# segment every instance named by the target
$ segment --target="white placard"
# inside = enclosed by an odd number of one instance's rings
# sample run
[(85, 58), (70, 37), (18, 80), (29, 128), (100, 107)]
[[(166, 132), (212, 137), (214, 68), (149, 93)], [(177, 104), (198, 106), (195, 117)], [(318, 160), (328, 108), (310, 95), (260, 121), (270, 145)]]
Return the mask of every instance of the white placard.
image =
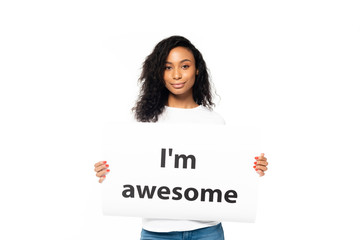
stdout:
[(103, 191), (103, 214), (108, 215), (134, 216), (150, 218), (231, 221), (255, 222), (257, 199), (257, 187), (258, 175), (253, 168), (254, 157), (260, 154), (257, 144), (259, 143), (259, 132), (253, 128), (238, 127), (223, 125), (196, 125), (137, 123), (128, 124), (120, 123), (110, 123), (105, 126), (104, 133), (104, 156), (109, 165), (110, 171), (102, 185)]

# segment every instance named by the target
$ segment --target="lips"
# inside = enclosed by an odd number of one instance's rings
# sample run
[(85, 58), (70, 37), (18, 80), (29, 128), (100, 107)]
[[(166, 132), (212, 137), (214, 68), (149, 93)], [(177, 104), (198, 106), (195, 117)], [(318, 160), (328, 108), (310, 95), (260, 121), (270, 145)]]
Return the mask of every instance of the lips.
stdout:
[(186, 82), (182, 83), (171, 84), (173, 88), (178, 89), (182, 88), (183, 86), (184, 88), (185, 83)]

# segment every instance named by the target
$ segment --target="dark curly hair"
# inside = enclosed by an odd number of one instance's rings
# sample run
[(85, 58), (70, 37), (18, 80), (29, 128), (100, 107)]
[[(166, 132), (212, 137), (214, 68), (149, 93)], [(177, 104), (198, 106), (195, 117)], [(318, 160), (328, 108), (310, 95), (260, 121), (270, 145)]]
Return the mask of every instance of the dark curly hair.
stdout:
[(198, 74), (195, 79), (195, 82), (192, 89), (194, 101), (198, 104), (206, 107), (210, 109), (215, 105), (212, 101), (211, 85), (209, 80), (209, 76), (206, 65), (201, 53), (199, 51), (189, 40), (181, 36), (172, 36), (159, 42), (155, 47), (153, 51), (146, 59), (143, 64), (142, 72), (139, 81), (141, 84), (140, 93), (136, 103), (132, 109), (135, 113), (135, 119), (140, 122), (155, 122), (158, 120), (158, 116), (162, 113), (168, 100), (169, 92), (165, 85), (163, 77), (165, 68), (165, 64), (168, 54), (173, 48), (181, 46), (190, 50), (194, 56), (196, 69), (198, 70)]

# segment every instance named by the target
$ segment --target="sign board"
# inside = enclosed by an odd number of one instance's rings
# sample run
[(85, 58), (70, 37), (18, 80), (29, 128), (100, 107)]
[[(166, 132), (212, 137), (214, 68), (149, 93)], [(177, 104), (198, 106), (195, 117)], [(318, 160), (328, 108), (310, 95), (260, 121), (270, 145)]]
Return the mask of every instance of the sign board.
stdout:
[(260, 154), (257, 144), (259, 143), (259, 132), (252, 128), (239, 127), (223, 125), (208, 125), (140, 123), (110, 123), (105, 126), (104, 133), (104, 160), (108, 161), (110, 171), (102, 185), (103, 191), (103, 214), (108, 215), (135, 216), (149, 218), (182, 219), (197, 220), (254, 222), (256, 214), (257, 188), (258, 175), (253, 168), (254, 157)]

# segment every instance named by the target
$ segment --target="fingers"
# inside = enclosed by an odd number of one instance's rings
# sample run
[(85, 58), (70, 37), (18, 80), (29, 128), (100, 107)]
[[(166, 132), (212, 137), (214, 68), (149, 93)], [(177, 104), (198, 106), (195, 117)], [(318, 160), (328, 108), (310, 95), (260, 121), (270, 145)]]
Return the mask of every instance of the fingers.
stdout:
[(258, 160), (267, 160), (266, 156), (265, 158), (263, 152), (260, 156), (256, 156), (255, 159)]
[(261, 156), (258, 157), (257, 155), (255, 158), (256, 162), (253, 164), (258, 165), (266, 166), (268, 165), (267, 158), (263, 156), (265, 155), (262, 153)]
[(97, 166), (99, 167), (95, 167), (94, 171), (97, 172), (98, 172), (104, 169), (109, 167), (109, 164), (103, 164), (101, 165)]
[(97, 162), (94, 166), (95, 167), (94, 170), (96, 172), (96, 176), (100, 178), (99, 181), (99, 183), (102, 183), (106, 177), (106, 173), (107, 175), (110, 171), (110, 169), (109, 168), (108, 170), (109, 164), (105, 164), (108, 162), (104, 161), (99, 161), (101, 162)]
[(269, 163), (265, 160), (261, 160), (263, 161), (258, 160), (256, 163), (258, 165), (267, 166), (268, 164)]
[(102, 170), (98, 172), (97, 172), (96, 176), (99, 177), (101, 177), (108, 173), (110, 170), (111, 169), (104, 169)]
[(259, 157), (255, 157), (256, 160), (265, 161), (267, 160), (266, 156), (265, 158), (263, 152)]
[(260, 175), (260, 177), (265, 175), (265, 173), (264, 172), (268, 170), (267, 166), (268, 166), (267, 158), (265, 156), (264, 158), (264, 153), (263, 154), (262, 152), (260, 156), (256, 156), (255, 159), (258, 161), (254, 162), (254, 168), (256, 172)]
[(101, 183), (105, 180), (106, 176), (105, 174), (104, 176), (100, 177), (99, 182), (100, 183)]
[(256, 171), (259, 170), (263, 171), (267, 171), (268, 168), (267, 167), (255, 164), (255, 166), (253, 167)]
[(264, 166), (258, 165), (256, 165), (256, 170), (268, 171), (267, 170), (268, 168)]
[(100, 161), (96, 163), (95, 164), (94, 166), (95, 168), (99, 166), (107, 163), (107, 161)]
[(259, 170), (257, 172), (261, 178), (263, 175), (264, 177), (265, 173), (263, 171)]

